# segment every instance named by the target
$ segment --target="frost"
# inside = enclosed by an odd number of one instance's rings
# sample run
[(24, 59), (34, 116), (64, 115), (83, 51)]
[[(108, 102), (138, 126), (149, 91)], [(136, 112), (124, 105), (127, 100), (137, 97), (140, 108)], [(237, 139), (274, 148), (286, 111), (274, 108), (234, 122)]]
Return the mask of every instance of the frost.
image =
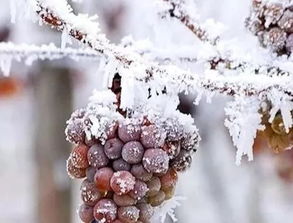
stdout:
[(9, 76), (11, 67), (12, 60), (11, 56), (0, 56), (0, 67), (2, 72), (4, 76)]

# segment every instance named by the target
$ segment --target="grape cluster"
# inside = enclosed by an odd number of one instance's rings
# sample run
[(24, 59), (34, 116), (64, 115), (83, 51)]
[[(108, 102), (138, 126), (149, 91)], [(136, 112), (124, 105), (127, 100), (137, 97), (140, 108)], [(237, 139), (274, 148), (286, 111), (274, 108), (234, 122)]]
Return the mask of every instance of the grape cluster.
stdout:
[(282, 0), (273, 2), (268, 2), (261, 0), (252, 0), (252, 7), (250, 15), (246, 21), (246, 25), (249, 30), (257, 37), (262, 45), (271, 49), (279, 55), (283, 55), (285, 54), (290, 55), (293, 51), (293, 1), (286, 1)]
[[(67, 161), (67, 171), (70, 177), (80, 179), (84, 179), (81, 185), (81, 198), (83, 202), (79, 209), (79, 216), (82, 221), (86, 223), (148, 223), (154, 213), (154, 208), (162, 204), (163, 202), (172, 198), (174, 194), (179, 172), (184, 170), (190, 166), (192, 159), (191, 155), (194, 152), (198, 142), (198, 136), (195, 131), (193, 136), (187, 134), (183, 131), (183, 127), (175, 124), (177, 122), (167, 122), (155, 123), (148, 119), (144, 116), (140, 119), (136, 118), (115, 120), (108, 122), (104, 125), (104, 133), (94, 135), (92, 128), (94, 125), (93, 121), (83, 109), (74, 113), (68, 123), (66, 131), (67, 139), (75, 145)], [(105, 122), (104, 118), (100, 116), (98, 126)]]

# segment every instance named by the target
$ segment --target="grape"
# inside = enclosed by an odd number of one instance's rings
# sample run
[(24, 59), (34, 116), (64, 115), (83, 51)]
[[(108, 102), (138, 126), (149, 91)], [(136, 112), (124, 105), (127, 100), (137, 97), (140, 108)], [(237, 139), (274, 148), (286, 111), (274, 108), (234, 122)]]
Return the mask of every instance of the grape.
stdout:
[(96, 186), (100, 192), (106, 192), (111, 190), (110, 181), (114, 173), (112, 169), (107, 167), (105, 167), (98, 170), (97, 171), (94, 177)]
[(140, 215), (139, 220), (143, 222), (149, 222), (154, 213), (154, 209), (150, 204), (144, 203), (142, 203), (135, 206), (140, 210)]
[(83, 120), (81, 119), (75, 119), (67, 125), (67, 127), (65, 131), (67, 138), (69, 141), (76, 144), (83, 143), (85, 138), (84, 125)]
[(129, 171), (131, 167), (131, 165), (121, 158), (122, 159), (120, 159), (113, 161), (112, 165), (114, 170), (116, 171), (120, 171), (124, 170), (125, 171)]
[(82, 221), (86, 223), (89, 223), (94, 219), (93, 214), (93, 208), (87, 205), (83, 204), (79, 207), (79, 212), (78, 210), (79, 216), (81, 220)]
[(122, 149), (122, 158), (127, 162), (131, 164), (135, 164), (140, 163), (143, 157), (144, 151), (144, 149), (140, 142), (134, 141), (132, 141), (125, 144)]
[(161, 187), (161, 183), (159, 178), (154, 176), (150, 181), (146, 182), (149, 190), (148, 189), (147, 195), (149, 196), (153, 196), (155, 195), (160, 191)]
[(126, 207), (120, 207), (118, 210), (118, 217), (122, 222), (127, 223), (136, 223), (138, 221), (139, 215), (139, 209), (134, 206), (128, 206)]
[(72, 178), (75, 178), (80, 179), (85, 177), (86, 175), (86, 169), (78, 168), (73, 165), (71, 157), (67, 160), (66, 165), (66, 167), (68, 175)]
[(154, 207), (161, 205), (165, 200), (166, 196), (164, 192), (163, 191), (159, 191), (156, 195), (152, 196), (151, 195), (148, 199), (148, 203), (152, 205)]
[(81, 144), (77, 146), (72, 150), (70, 157), (71, 156), (72, 163), (75, 167), (80, 168), (87, 168), (89, 165), (87, 155), (88, 151), (88, 147), (86, 145), (82, 144)]
[(160, 147), (163, 145), (165, 137), (162, 134), (155, 125), (150, 125), (148, 126), (144, 126), (142, 127), (141, 140), (140, 138), (142, 145), (146, 148), (155, 148)]
[(117, 159), (121, 157), (121, 153), (123, 145), (124, 145), (122, 141), (121, 140), (117, 138), (115, 138), (108, 140), (105, 144), (104, 149), (106, 156), (110, 159)]
[(101, 194), (96, 187), (95, 184), (90, 182), (91, 181), (85, 180), (84, 180), (81, 185), (81, 197), (83, 201), (86, 205), (93, 206), (100, 200), (102, 196)]
[(114, 202), (119, 206), (129, 206), (134, 205), (136, 204), (136, 200), (129, 195), (128, 194), (120, 195), (114, 194), (113, 197)]
[(143, 166), (142, 164), (135, 164), (137, 165), (133, 165), (131, 169), (131, 173), (138, 179), (144, 181), (148, 181), (152, 178), (153, 174), (148, 172)]
[(107, 138), (110, 139), (117, 137), (117, 133), (116, 135), (118, 127), (118, 123), (116, 122), (115, 122), (113, 123), (112, 124), (108, 126), (107, 131), (106, 129)]
[(94, 138), (89, 139), (86, 137), (84, 141), (85, 144), (89, 147), (94, 146), (92, 145), (99, 143), (97, 142), (99, 141)]
[(293, 33), (293, 12), (289, 10), (286, 10), (283, 14), (281, 18), (278, 23), (278, 25), (282, 28), (280, 29), (284, 29), (286, 32)]
[(97, 168), (105, 167), (108, 164), (109, 160), (105, 154), (104, 151), (103, 146), (99, 144), (96, 144), (91, 147), (90, 148), (88, 152), (88, 160), (90, 165)]
[(161, 149), (147, 149), (145, 153), (143, 159), (143, 165), (146, 170), (152, 173), (166, 173), (169, 167), (169, 158), (166, 152)]
[(166, 197), (165, 196), (165, 200), (169, 200), (170, 199), (174, 196), (176, 187), (175, 186), (171, 186), (171, 187), (163, 189), (164, 192)]
[(111, 223), (116, 219), (117, 215), (117, 207), (113, 200), (107, 199), (102, 199), (95, 205), (94, 210), (94, 218), (100, 223)]
[(293, 53), (293, 33), (289, 35), (286, 41), (286, 49), (290, 52), (288, 53)]
[(172, 159), (176, 157), (180, 153), (181, 147), (180, 142), (166, 142), (163, 147), (162, 149), (167, 152), (168, 156)]
[(179, 154), (171, 163), (172, 168), (173, 168), (177, 171), (181, 172), (185, 170), (190, 167), (190, 166), (192, 162), (192, 158), (190, 154), (190, 151), (182, 150), (181, 150)]
[(135, 183), (135, 179), (130, 172), (126, 171), (119, 171), (113, 174), (115, 175), (112, 176), (110, 184), (111, 184), (111, 189), (112, 187), (113, 191), (119, 195), (126, 194), (131, 191), (134, 187)]
[(177, 182), (178, 178), (177, 172), (172, 168), (170, 168), (167, 172), (167, 173), (160, 177), (161, 186), (162, 190), (172, 187), (176, 187), (175, 186)]
[(94, 181), (94, 177), (96, 173), (97, 169), (93, 167), (90, 167), (86, 169), (86, 176), (88, 181), (93, 182)]
[(124, 124), (120, 124), (118, 128), (118, 134), (120, 139), (125, 143), (130, 142), (128, 141), (132, 141), (139, 140), (140, 139), (141, 131), (141, 130), (140, 126), (131, 124), (126, 125)]
[(148, 191), (148, 188), (146, 183), (142, 181), (138, 180), (137, 180), (134, 186), (134, 189), (131, 191), (130, 191), (129, 195), (133, 198), (137, 200), (139, 200), (145, 196)]

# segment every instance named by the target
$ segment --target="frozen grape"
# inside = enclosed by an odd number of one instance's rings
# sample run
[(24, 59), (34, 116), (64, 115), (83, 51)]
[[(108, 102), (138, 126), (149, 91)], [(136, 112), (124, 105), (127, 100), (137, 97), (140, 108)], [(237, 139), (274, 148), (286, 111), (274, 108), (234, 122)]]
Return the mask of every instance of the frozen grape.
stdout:
[(110, 181), (111, 187), (115, 193), (119, 195), (126, 194), (131, 191), (134, 187), (135, 183), (135, 178), (130, 172), (126, 171), (119, 171), (115, 173), (114, 173), (111, 179), (111, 183)]
[(108, 164), (109, 160), (105, 154), (104, 151), (103, 146), (99, 144), (96, 144), (91, 147), (90, 148), (88, 152), (88, 160), (90, 165), (97, 168), (105, 167)]
[(148, 126), (144, 126), (142, 127), (141, 140), (142, 145), (146, 148), (154, 148), (161, 147), (164, 143), (164, 138), (165, 140), (164, 134), (161, 133), (158, 128), (154, 125), (150, 125)]
[(164, 192), (163, 191), (159, 191), (156, 195), (152, 196), (151, 195), (148, 199), (148, 203), (152, 205), (154, 207), (161, 205), (165, 200), (166, 196)]
[(93, 182), (94, 182), (94, 177), (96, 173), (97, 169), (93, 167), (90, 167), (86, 169), (86, 177), (88, 181)]
[(111, 223), (116, 219), (117, 215), (117, 207), (113, 200), (107, 199), (102, 199), (95, 205), (94, 210), (94, 218), (100, 223)]
[(134, 187), (132, 191), (130, 191), (129, 195), (135, 199), (138, 200), (142, 199), (144, 197), (148, 191), (149, 190), (146, 183), (142, 181), (138, 180), (135, 183)]
[(69, 141), (76, 144), (83, 143), (85, 139), (84, 124), (82, 119), (75, 119), (67, 125), (67, 127), (65, 131), (67, 138)]
[(131, 165), (121, 158), (119, 159), (118, 159), (114, 161), (113, 161), (112, 165), (114, 170), (117, 171), (129, 171), (131, 167)]
[(165, 194), (165, 200), (169, 200), (170, 199), (174, 196), (176, 187), (174, 186), (172, 186), (168, 188), (164, 188), (163, 190)]
[(130, 141), (137, 141), (140, 139), (141, 131), (141, 127), (139, 125), (127, 124), (129, 125), (124, 124), (120, 124), (118, 128), (118, 135), (121, 140), (125, 143), (129, 142)]
[(162, 190), (172, 187), (174, 187), (176, 184), (178, 179), (178, 175), (176, 171), (172, 168), (170, 168), (167, 172), (167, 173), (160, 177), (161, 186)]
[(117, 137), (117, 134), (118, 124), (119, 123), (115, 122), (110, 125), (108, 127), (106, 131), (107, 136), (109, 136), (106, 138), (111, 139)]
[(124, 145), (122, 141), (121, 140), (117, 138), (114, 138), (107, 141), (106, 142), (104, 147), (104, 151), (106, 155), (109, 159), (117, 159), (121, 157), (121, 153), (123, 145)]
[(150, 181), (146, 182), (148, 187), (148, 190), (147, 195), (149, 196), (153, 196), (155, 195), (160, 191), (161, 187), (161, 183), (159, 178), (154, 176)]
[(166, 173), (169, 167), (169, 157), (167, 153), (161, 149), (147, 149), (145, 153), (143, 159), (143, 165), (146, 170), (152, 173)]
[(86, 169), (78, 168), (73, 165), (71, 157), (67, 160), (66, 165), (66, 167), (68, 175), (72, 178), (80, 179), (86, 177)]
[(128, 206), (126, 207), (120, 207), (118, 210), (118, 217), (122, 222), (127, 223), (136, 223), (138, 221), (139, 215), (139, 209), (134, 206)]
[(189, 168), (192, 162), (192, 158), (190, 154), (190, 151), (182, 150), (181, 150), (178, 156), (173, 160), (172, 159), (171, 165), (175, 170), (180, 172), (184, 171), (188, 168)]
[(140, 162), (141, 162), (142, 159), (144, 154), (144, 149), (140, 142), (134, 141), (132, 141), (125, 144), (122, 149), (122, 158), (127, 162), (131, 164), (136, 164)]
[(93, 206), (100, 200), (102, 196), (101, 194), (96, 187), (95, 184), (87, 180), (84, 180), (81, 186), (81, 197), (83, 201), (86, 205)]
[(78, 168), (87, 168), (89, 165), (87, 155), (88, 151), (88, 147), (86, 145), (82, 144), (81, 144), (77, 146), (72, 150), (70, 157), (71, 155), (71, 159), (74, 166)]
[(286, 32), (293, 33), (293, 12), (289, 10), (286, 10), (279, 21), (278, 24), (280, 27), (280, 28), (285, 30)]
[(113, 197), (114, 202), (119, 206), (129, 206), (134, 205), (136, 204), (136, 200), (134, 198), (127, 194), (121, 195), (114, 194)]
[(163, 150), (166, 151), (166, 152), (170, 158), (171, 159), (175, 158), (180, 153), (181, 149), (181, 147), (180, 142), (166, 142), (163, 147)]
[(110, 181), (114, 173), (112, 169), (107, 167), (105, 167), (98, 170), (97, 171), (94, 177), (95, 178), (95, 182), (96, 186), (100, 192), (106, 192), (111, 190)]
[(142, 164), (135, 164), (137, 165), (133, 165), (131, 169), (131, 173), (138, 179), (144, 181), (148, 181), (152, 178), (153, 174), (149, 172), (144, 168)]
[(140, 215), (139, 220), (143, 222), (149, 222), (154, 213), (154, 208), (149, 204), (145, 203), (141, 203), (135, 206), (140, 210)]
[(79, 207), (79, 212), (78, 210), (79, 216), (81, 220), (82, 221), (86, 223), (91, 223), (94, 219), (93, 212), (93, 208), (87, 205), (83, 204)]
[(94, 146), (92, 145), (99, 143), (97, 142), (99, 141), (94, 138), (89, 139), (86, 137), (84, 141), (85, 144), (89, 147)]

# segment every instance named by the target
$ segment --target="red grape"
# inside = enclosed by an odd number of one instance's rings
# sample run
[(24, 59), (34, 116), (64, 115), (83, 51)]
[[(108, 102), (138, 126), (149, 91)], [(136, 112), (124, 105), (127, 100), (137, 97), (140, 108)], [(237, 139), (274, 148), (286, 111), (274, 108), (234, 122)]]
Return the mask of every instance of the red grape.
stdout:
[(109, 160), (105, 154), (104, 151), (103, 146), (99, 144), (96, 144), (91, 147), (90, 148), (88, 152), (88, 160), (90, 165), (97, 168), (105, 167), (108, 164)]
[(100, 192), (106, 192), (111, 190), (110, 181), (114, 173), (112, 169), (107, 167), (105, 167), (98, 170), (97, 171), (94, 177), (96, 186)]
[(148, 188), (146, 183), (142, 181), (138, 180), (137, 180), (134, 186), (134, 189), (131, 191), (130, 191), (129, 195), (135, 199), (138, 200), (142, 199), (146, 194), (148, 192)]
[(159, 178), (155, 176), (150, 180), (151, 181), (146, 182), (149, 190), (148, 189), (147, 195), (149, 196), (153, 196), (155, 195), (160, 191), (161, 187), (161, 183)]
[(129, 171), (131, 167), (131, 165), (121, 158), (119, 159), (118, 159), (114, 161), (113, 161), (112, 165), (114, 170), (116, 171), (120, 171), (124, 170), (125, 171)]
[(115, 173), (114, 174), (111, 179), (111, 187), (115, 193), (116, 193), (119, 195), (126, 194), (131, 191), (134, 187), (135, 183), (135, 177), (133, 177), (131, 173), (127, 171), (119, 171)]
[(121, 195), (114, 194), (113, 197), (114, 202), (119, 206), (129, 206), (134, 205), (136, 204), (136, 200), (134, 198), (127, 194)]
[(95, 184), (90, 182), (91, 181), (85, 180), (82, 182), (81, 189), (81, 197), (83, 201), (86, 205), (93, 206), (100, 200), (102, 196), (101, 194), (96, 187)]
[(73, 165), (71, 157), (67, 160), (66, 165), (66, 167), (68, 175), (72, 178), (75, 178), (80, 179), (85, 177), (86, 175), (86, 169), (78, 168)]
[(87, 205), (83, 204), (79, 207), (79, 212), (78, 210), (79, 216), (81, 220), (82, 221), (86, 223), (91, 223), (92, 220), (94, 220), (93, 212), (93, 208)]
[(107, 199), (102, 199), (95, 205), (94, 210), (94, 218), (100, 223), (113, 223), (117, 216), (117, 207), (113, 200)]
[(166, 152), (161, 149), (147, 149), (145, 153), (143, 159), (143, 165), (146, 170), (152, 173), (166, 173), (169, 167), (169, 157)]
[(118, 133), (119, 137), (122, 141), (126, 143), (130, 141), (140, 140), (141, 131), (141, 127), (137, 125), (130, 124), (126, 125), (124, 124), (120, 124), (118, 128)]
[(107, 141), (106, 142), (104, 147), (104, 151), (106, 155), (109, 159), (117, 159), (121, 157), (121, 153), (123, 145), (124, 145), (122, 141), (121, 140), (117, 138), (114, 138)]
[(142, 127), (141, 140), (140, 138), (142, 145), (146, 148), (155, 148), (160, 147), (163, 145), (165, 137), (163, 135), (155, 125), (150, 125), (148, 126), (144, 126)]
[(175, 187), (176, 184), (178, 179), (178, 175), (176, 171), (172, 168), (168, 170), (167, 173), (160, 177), (161, 185), (161, 187), (163, 190), (171, 187)]
[(116, 132), (117, 134), (118, 125), (120, 125), (116, 122), (113, 123), (107, 128), (106, 133), (108, 137), (107, 137), (108, 139), (115, 138), (117, 136)]
[(82, 144), (81, 144), (77, 146), (72, 150), (70, 157), (71, 155), (71, 159), (74, 166), (78, 168), (87, 168), (89, 165), (87, 155), (88, 151), (88, 147), (86, 145)]
[(149, 172), (144, 168), (142, 164), (135, 164), (137, 165), (133, 165), (131, 169), (131, 173), (138, 179), (144, 181), (148, 181), (152, 178), (153, 174)]
[(87, 180), (90, 180), (88, 181), (93, 182), (94, 181), (94, 177), (97, 170), (97, 169), (98, 168), (90, 167), (86, 169), (86, 174)]
[(136, 223), (138, 221), (139, 215), (139, 209), (134, 206), (128, 206), (126, 207), (120, 207), (118, 210), (118, 217), (122, 222), (127, 223)]
[(122, 158), (127, 162), (131, 164), (136, 164), (140, 162), (141, 162), (142, 158), (143, 158), (144, 150), (143, 146), (139, 142), (135, 141), (132, 141), (125, 144), (122, 149)]
[(141, 203), (135, 206), (140, 210), (140, 215), (139, 220), (143, 222), (149, 222), (154, 213), (154, 208), (149, 204), (145, 203)]

